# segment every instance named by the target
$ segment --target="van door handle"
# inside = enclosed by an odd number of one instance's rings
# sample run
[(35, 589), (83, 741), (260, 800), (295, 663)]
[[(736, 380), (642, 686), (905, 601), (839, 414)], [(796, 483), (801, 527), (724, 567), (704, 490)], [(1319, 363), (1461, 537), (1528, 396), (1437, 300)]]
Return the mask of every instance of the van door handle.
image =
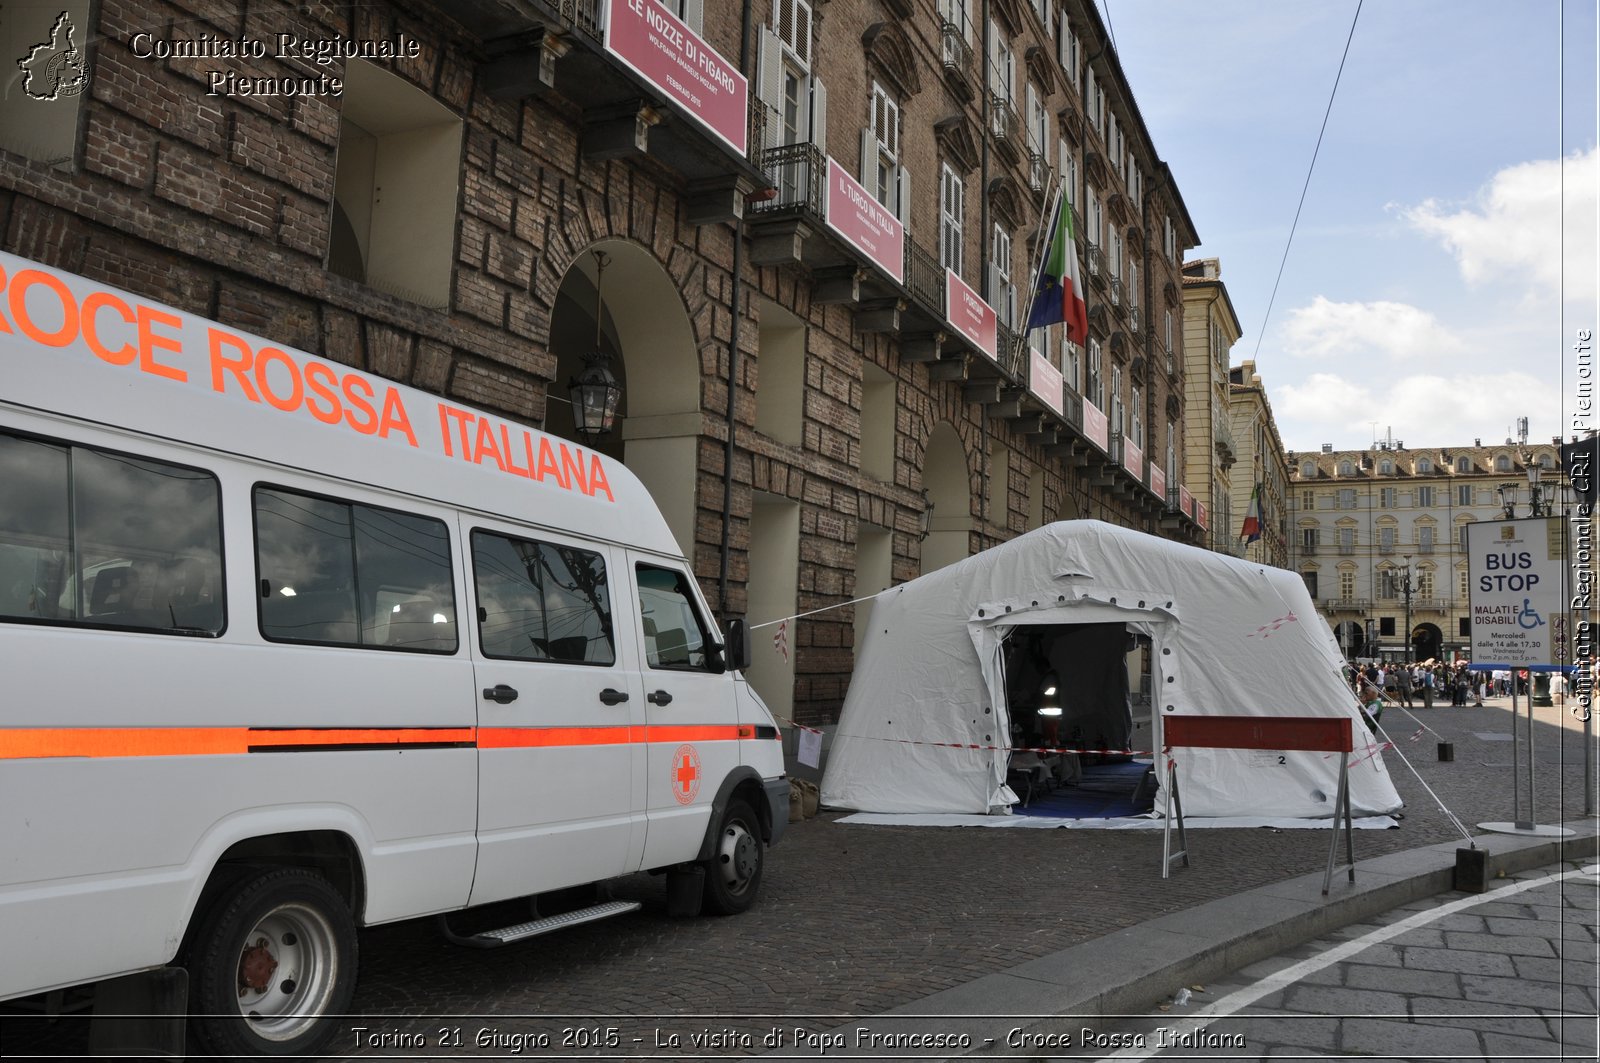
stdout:
[(599, 699), (605, 704), (609, 706), (625, 702), (629, 700), (629, 695), (625, 692), (619, 691), (612, 688), (606, 688), (599, 693)]
[(518, 699), (519, 693), (516, 689), (504, 684), (500, 684), (490, 688), (483, 688), (483, 697), (499, 704), (508, 704)]
[(658, 690), (647, 694), (647, 701), (658, 706), (664, 706), (669, 704), (673, 700), (671, 694), (664, 690)]

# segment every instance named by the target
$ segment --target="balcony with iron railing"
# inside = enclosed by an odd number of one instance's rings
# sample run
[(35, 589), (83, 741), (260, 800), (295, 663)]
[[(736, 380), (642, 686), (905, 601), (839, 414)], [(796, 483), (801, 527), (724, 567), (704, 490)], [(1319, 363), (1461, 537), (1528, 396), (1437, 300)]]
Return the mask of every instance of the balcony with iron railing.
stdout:
[(966, 28), (954, 22), (946, 20), (941, 23), (941, 51), (943, 72), (946, 83), (957, 96), (964, 101), (971, 99), (974, 93), (973, 52)]
[(1091, 279), (1098, 280), (1103, 279), (1103, 253), (1101, 248), (1093, 243), (1085, 243), (1085, 264), (1088, 275)]
[(904, 265), (905, 273), (904, 286), (911, 295), (934, 320), (942, 321), (945, 314), (945, 272), (937, 257), (907, 236), (904, 243)]
[(603, 42), (603, 34), (600, 24), (600, 0), (560, 0), (560, 15), (564, 23), (589, 37), (596, 42)]
[(1130, 302), (1127, 306), (1126, 310), (1130, 331), (1136, 333), (1142, 330), (1143, 324), (1142, 308), (1136, 302)]
[(1117, 307), (1121, 305), (1124, 284), (1121, 278), (1117, 277), (1112, 277), (1110, 281), (1110, 287), (1109, 302), (1113, 307)]
[(1329, 612), (1364, 612), (1371, 608), (1371, 599), (1351, 596), (1341, 596), (1323, 602), (1324, 609)]
[(1223, 416), (1213, 416), (1213, 438), (1216, 455), (1226, 468), (1237, 462), (1238, 446), (1227, 418)]
[(801, 143), (768, 148), (760, 153), (757, 164), (772, 182), (776, 194), (768, 200), (749, 204), (751, 212), (758, 215), (785, 211), (806, 210), (821, 218), (823, 214), (823, 193), (826, 168), (826, 159), (821, 150), (811, 143)]
[(1024, 149), (1022, 122), (1010, 97), (992, 92), (990, 104), (990, 119), (991, 131), (997, 150), (1011, 162), (1020, 161)]

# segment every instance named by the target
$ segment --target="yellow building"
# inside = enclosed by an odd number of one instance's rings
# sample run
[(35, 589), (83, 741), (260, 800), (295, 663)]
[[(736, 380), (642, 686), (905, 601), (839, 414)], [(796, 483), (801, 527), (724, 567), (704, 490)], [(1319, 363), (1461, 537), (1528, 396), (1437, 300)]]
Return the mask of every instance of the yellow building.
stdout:
[[(1233, 526), (1234, 541), (1247, 557), (1278, 567), (1288, 567), (1288, 464), (1266, 390), (1252, 360), (1246, 360), (1230, 370), (1229, 397), (1230, 422), (1238, 460), (1231, 471)], [(1252, 494), (1260, 490), (1260, 538), (1248, 545), (1238, 536), (1250, 511)]]
[(1185, 263), (1183, 267), (1182, 317), (1184, 372), (1184, 445), (1182, 482), (1195, 494), (1197, 520), (1207, 529), (1201, 545), (1223, 552), (1239, 554), (1239, 522), (1235, 518), (1231, 469), (1239, 460), (1239, 446), (1232, 429), (1229, 386), (1230, 351), (1243, 333), (1221, 277), (1220, 260), (1212, 258)]

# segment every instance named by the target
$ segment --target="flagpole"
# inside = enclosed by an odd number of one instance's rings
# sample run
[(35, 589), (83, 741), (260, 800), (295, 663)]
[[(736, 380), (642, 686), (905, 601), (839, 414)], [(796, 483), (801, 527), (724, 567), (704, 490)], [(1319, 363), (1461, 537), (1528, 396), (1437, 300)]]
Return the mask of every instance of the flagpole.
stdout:
[[(1050, 252), (1053, 241), (1055, 224), (1059, 222), (1059, 209), (1061, 198), (1064, 193), (1064, 176), (1055, 176), (1055, 168), (1051, 167), (1052, 180), (1051, 191), (1046, 200), (1048, 207), (1040, 217), (1040, 227), (1042, 235), (1038, 254), (1029, 275), (1030, 294), (1027, 305), (1029, 318), (1038, 293), (1037, 288), (1038, 279)], [(1013, 352), (1013, 356), (1019, 355), (1021, 349), (1027, 347), (1031, 330), (1027, 325), (1027, 317), (1023, 317), (1022, 328), (1017, 330), (1018, 351)]]

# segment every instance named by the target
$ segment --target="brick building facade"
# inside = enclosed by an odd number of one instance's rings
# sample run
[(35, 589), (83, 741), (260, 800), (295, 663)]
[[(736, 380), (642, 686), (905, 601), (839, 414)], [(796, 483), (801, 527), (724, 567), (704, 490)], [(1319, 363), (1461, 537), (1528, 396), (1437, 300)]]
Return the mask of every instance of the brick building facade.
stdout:
[[(145, 295), (274, 341), (572, 435), (566, 383), (598, 349), (624, 385), (618, 430), (589, 444), (626, 462), (653, 491), (719, 615), (764, 620), (842, 604), (1058, 518), (1093, 517), (1197, 542), (1200, 528), (1174, 506), (1183, 470), (1182, 252), (1198, 241), (1168, 169), (1155, 151), (1093, 5), (1082, 0), (871, 0), (858, 4), (682, 0), (671, 9), (749, 82), (748, 146), (742, 151), (604, 47), (603, 11), (590, 0), (469, 0), (361, 5), (79, 0), (19, 8), (13, 30), (65, 57), (0, 112), (0, 249)], [(761, 652), (751, 677), (780, 714), (815, 723), (836, 717), (868, 608), (848, 605), (793, 624), (788, 658)], [(1068, 344), (1059, 325), (1022, 336), (1047, 201), (1058, 174), (1065, 175), (1090, 313), (1090, 343)], [(839, 236), (817, 191), (830, 157), (906, 227), (901, 280)], [(998, 345), (992, 355), (956, 332), (944, 317), (946, 266), (998, 311)]]

